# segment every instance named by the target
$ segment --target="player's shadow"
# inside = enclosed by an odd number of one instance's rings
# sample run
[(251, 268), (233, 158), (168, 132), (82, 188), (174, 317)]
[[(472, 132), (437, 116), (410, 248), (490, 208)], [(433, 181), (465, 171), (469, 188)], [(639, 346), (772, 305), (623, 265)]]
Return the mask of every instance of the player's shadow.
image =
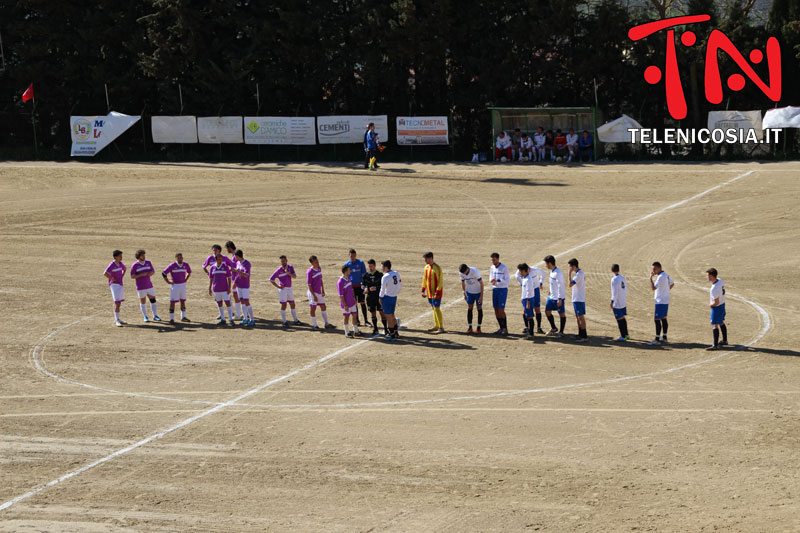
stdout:
[(409, 335), (409, 332), (414, 330), (405, 330), (395, 342), (397, 344), (411, 345), (434, 349), (455, 350), (475, 350), (477, 349), (473, 346), (457, 342), (438, 336), (423, 336)]
[(764, 348), (762, 347), (743, 347), (742, 345), (741, 349), (742, 351), (760, 353), (772, 355), (795, 357), (800, 357), (800, 352), (793, 350)]
[(496, 177), (480, 180), (484, 183), (493, 183), (514, 185), (521, 186), (539, 186), (558, 187), (567, 186), (567, 183), (549, 182), (538, 181), (525, 178), (504, 178)]

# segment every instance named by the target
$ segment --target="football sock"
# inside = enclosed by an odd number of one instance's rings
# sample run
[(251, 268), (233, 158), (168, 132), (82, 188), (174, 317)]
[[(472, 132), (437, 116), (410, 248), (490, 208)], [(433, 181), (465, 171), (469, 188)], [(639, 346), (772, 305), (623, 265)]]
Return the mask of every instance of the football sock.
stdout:
[(294, 320), (296, 321), (298, 320), (297, 313), (295, 308), (293, 308), (291, 309), (291, 313), (292, 315)]
[(185, 308), (182, 308), (180, 311), (180, 318), (182, 319), (186, 318), (186, 312)]
[(624, 318), (619, 321), (620, 329), (621, 334), (623, 337), (628, 335), (627, 321), (628, 320)]
[(157, 314), (157, 303), (155, 302), (151, 302), (151, 308), (154, 316), (158, 315)]
[(321, 311), (323, 320), (326, 326), (329, 323), (326, 311)]
[(659, 338), (661, 334), (661, 320), (655, 320), (655, 326), (656, 334), (656, 338)]
[(443, 318), (442, 314), (441, 309), (437, 307), (437, 308), (434, 309), (434, 315), (435, 319), (436, 327), (440, 329), (443, 329)]
[(235, 302), (235, 306), (236, 316), (237, 319), (241, 317), (242, 313), (242, 306), (241, 302)]
[(345, 335), (347, 335), (349, 333), (348, 324), (346, 323), (342, 325), (344, 326), (343, 327)]
[[(385, 333), (389, 334), (388, 333), (388, 331), (387, 320), (384, 318), (381, 319), (384, 329)], [(377, 330), (377, 327), (376, 328)]]
[(470, 328), (472, 327), (473, 319), (473, 311), (472, 309), (468, 309), (467, 314), (467, 320)]
[(318, 327), (318, 325), (317, 321), (316, 316), (312, 316), (311, 318), (312, 326), (314, 327)]
[(358, 334), (359, 332), (359, 330), (357, 324), (354, 323), (353, 325), (353, 329), (354, 333)]
[(147, 318), (147, 311), (146, 304), (140, 304), (140, 308), (144, 318)]
[(115, 320), (118, 321), (120, 320), (120, 316), (118, 312), (115, 311), (114, 314)]
[(219, 313), (220, 319), (224, 319), (224, 312), (223, 307), (221, 304), (219, 307)]
[(551, 329), (555, 330), (556, 329), (555, 320), (553, 316), (554, 315), (548, 315), (547, 317), (551, 327)]
[(713, 331), (713, 339), (714, 339), (713, 343), (715, 346), (719, 344), (719, 330), (718, 328), (714, 328)]
[(720, 331), (721, 329), (722, 336), (722, 340), (723, 342), (727, 343), (727, 328), (725, 324), (721, 324), (719, 327)]
[(286, 311), (285, 309), (281, 309), (280, 313), (281, 315), (282, 322), (286, 323)]
[(175, 316), (174, 310), (171, 310), (169, 313), (170, 320), (174, 320), (174, 316)]
[(367, 308), (365, 303), (361, 303), (361, 308), (365, 323), (369, 321), (367, 312)]
[(664, 318), (663, 320), (662, 318), (663, 328), (663, 336), (666, 337), (667, 335), (668, 326), (668, 322), (666, 318)]
[(229, 320), (233, 320), (233, 310), (232, 306), (227, 306), (227, 311), (229, 319)]
[[(542, 316), (541, 312), (537, 312), (535, 316), (536, 316), (537, 328), (541, 329), (542, 320)], [(554, 323), (553, 326), (554, 328)]]
[(563, 334), (566, 323), (566, 317), (564, 316), (565, 317), (560, 317), (560, 328), (559, 332)]
[(483, 317), (483, 311), (482, 309), (478, 309), (478, 317), (477, 319), (478, 323), (478, 327), (480, 328), (482, 323)]

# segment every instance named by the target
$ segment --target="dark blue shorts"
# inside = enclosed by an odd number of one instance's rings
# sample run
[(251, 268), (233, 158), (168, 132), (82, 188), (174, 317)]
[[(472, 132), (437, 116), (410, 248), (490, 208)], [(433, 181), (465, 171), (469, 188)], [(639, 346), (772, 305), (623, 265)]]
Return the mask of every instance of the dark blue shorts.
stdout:
[(585, 302), (573, 302), (573, 306), (574, 312), (576, 316), (582, 316), (586, 314)]
[(481, 293), (472, 293), (466, 292), (466, 302), (470, 305), (477, 304), (480, 299), (482, 295)]
[(535, 288), (535, 293), (533, 299), (533, 307), (540, 307), (540, 301), (541, 297), (539, 288)]
[[(532, 318), (534, 315), (534, 298), (529, 298), (527, 299), (522, 299), (521, 303), (522, 303), (524, 315), (527, 318)], [(530, 303), (530, 308), (527, 307), (528, 303)]]
[(506, 304), (508, 292), (508, 288), (494, 288), (492, 291), (492, 303), (494, 308), (504, 309)]
[(719, 325), (723, 323), (726, 315), (725, 305), (724, 303), (711, 308), (711, 313), (710, 317), (712, 325)]
[(381, 300), (381, 305), (383, 309), (384, 314), (393, 315), (395, 311), (397, 300), (397, 296), (384, 296)]
[(615, 319), (620, 320), (618, 319), (624, 318), (627, 314), (627, 308), (625, 307), (623, 308), (618, 308), (620, 309), (614, 308), (613, 309), (612, 308)]
[(558, 300), (553, 299), (549, 298), (546, 301), (546, 308), (545, 306), (546, 311), (552, 311), (557, 310), (559, 314), (565, 313), (565, 309), (564, 304), (558, 305)]
[(669, 304), (655, 304), (654, 320), (655, 319), (657, 320), (667, 318)]
[(437, 308), (441, 306), (441, 298), (428, 298), (428, 301), (430, 305)]

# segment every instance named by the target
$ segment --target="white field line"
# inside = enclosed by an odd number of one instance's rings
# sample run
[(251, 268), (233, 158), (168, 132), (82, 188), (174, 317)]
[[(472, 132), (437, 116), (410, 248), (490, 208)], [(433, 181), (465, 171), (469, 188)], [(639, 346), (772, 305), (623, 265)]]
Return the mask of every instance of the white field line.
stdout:
[[(243, 400), (274, 385), (322, 364), (370, 341), (362, 340), (320, 358), (284, 375), (264, 383), (226, 402), (218, 404), (163, 430), (61, 476), (47, 483), (0, 504), (0, 512), (49, 488), (165, 436), (210, 415), (237, 404)], [(567, 254), (618, 233), (634, 225), (699, 198), (752, 174), (755, 170), (750, 170), (720, 184), (710, 188), (687, 199), (670, 205), (633, 221), (582, 244), (560, 253), (559, 256)], [(673, 372), (714, 361), (732, 352), (725, 352), (714, 357), (675, 368), (634, 376), (616, 378), (603, 381), (588, 382), (580, 386), (604, 384)], [(748, 346), (760, 340), (771, 327), (768, 314), (761, 307), (747, 299), (739, 297), (759, 310), (765, 323), (761, 332)], [(48, 334), (34, 349), (37, 353), (44, 342), (70, 326), (66, 325)], [(453, 398), (457, 400), (471, 400), (486, 397), (502, 397), (510, 394), (503, 393), (495, 395), (468, 396)], [(409, 321), (414, 322), (430, 315), (430, 311)], [(576, 387), (572, 385), (550, 388), (554, 390)], [(460, 298), (447, 304), (448, 307), (460, 302)], [(359, 404), (349, 404), (354, 407)], [(390, 403), (380, 405), (394, 405)]]

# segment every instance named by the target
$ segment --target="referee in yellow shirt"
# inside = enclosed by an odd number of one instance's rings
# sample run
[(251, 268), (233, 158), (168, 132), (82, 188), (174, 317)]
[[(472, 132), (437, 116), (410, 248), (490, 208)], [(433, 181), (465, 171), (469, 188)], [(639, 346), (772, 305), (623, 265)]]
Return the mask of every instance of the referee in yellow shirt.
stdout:
[(443, 279), (441, 267), (434, 262), (434, 256), (433, 252), (428, 252), (423, 255), (426, 265), (424, 271), (422, 286), (422, 297), (427, 298), (432, 308), (435, 323), (434, 327), (428, 330), (430, 333), (444, 333), (442, 312), (440, 308), (443, 292)]

